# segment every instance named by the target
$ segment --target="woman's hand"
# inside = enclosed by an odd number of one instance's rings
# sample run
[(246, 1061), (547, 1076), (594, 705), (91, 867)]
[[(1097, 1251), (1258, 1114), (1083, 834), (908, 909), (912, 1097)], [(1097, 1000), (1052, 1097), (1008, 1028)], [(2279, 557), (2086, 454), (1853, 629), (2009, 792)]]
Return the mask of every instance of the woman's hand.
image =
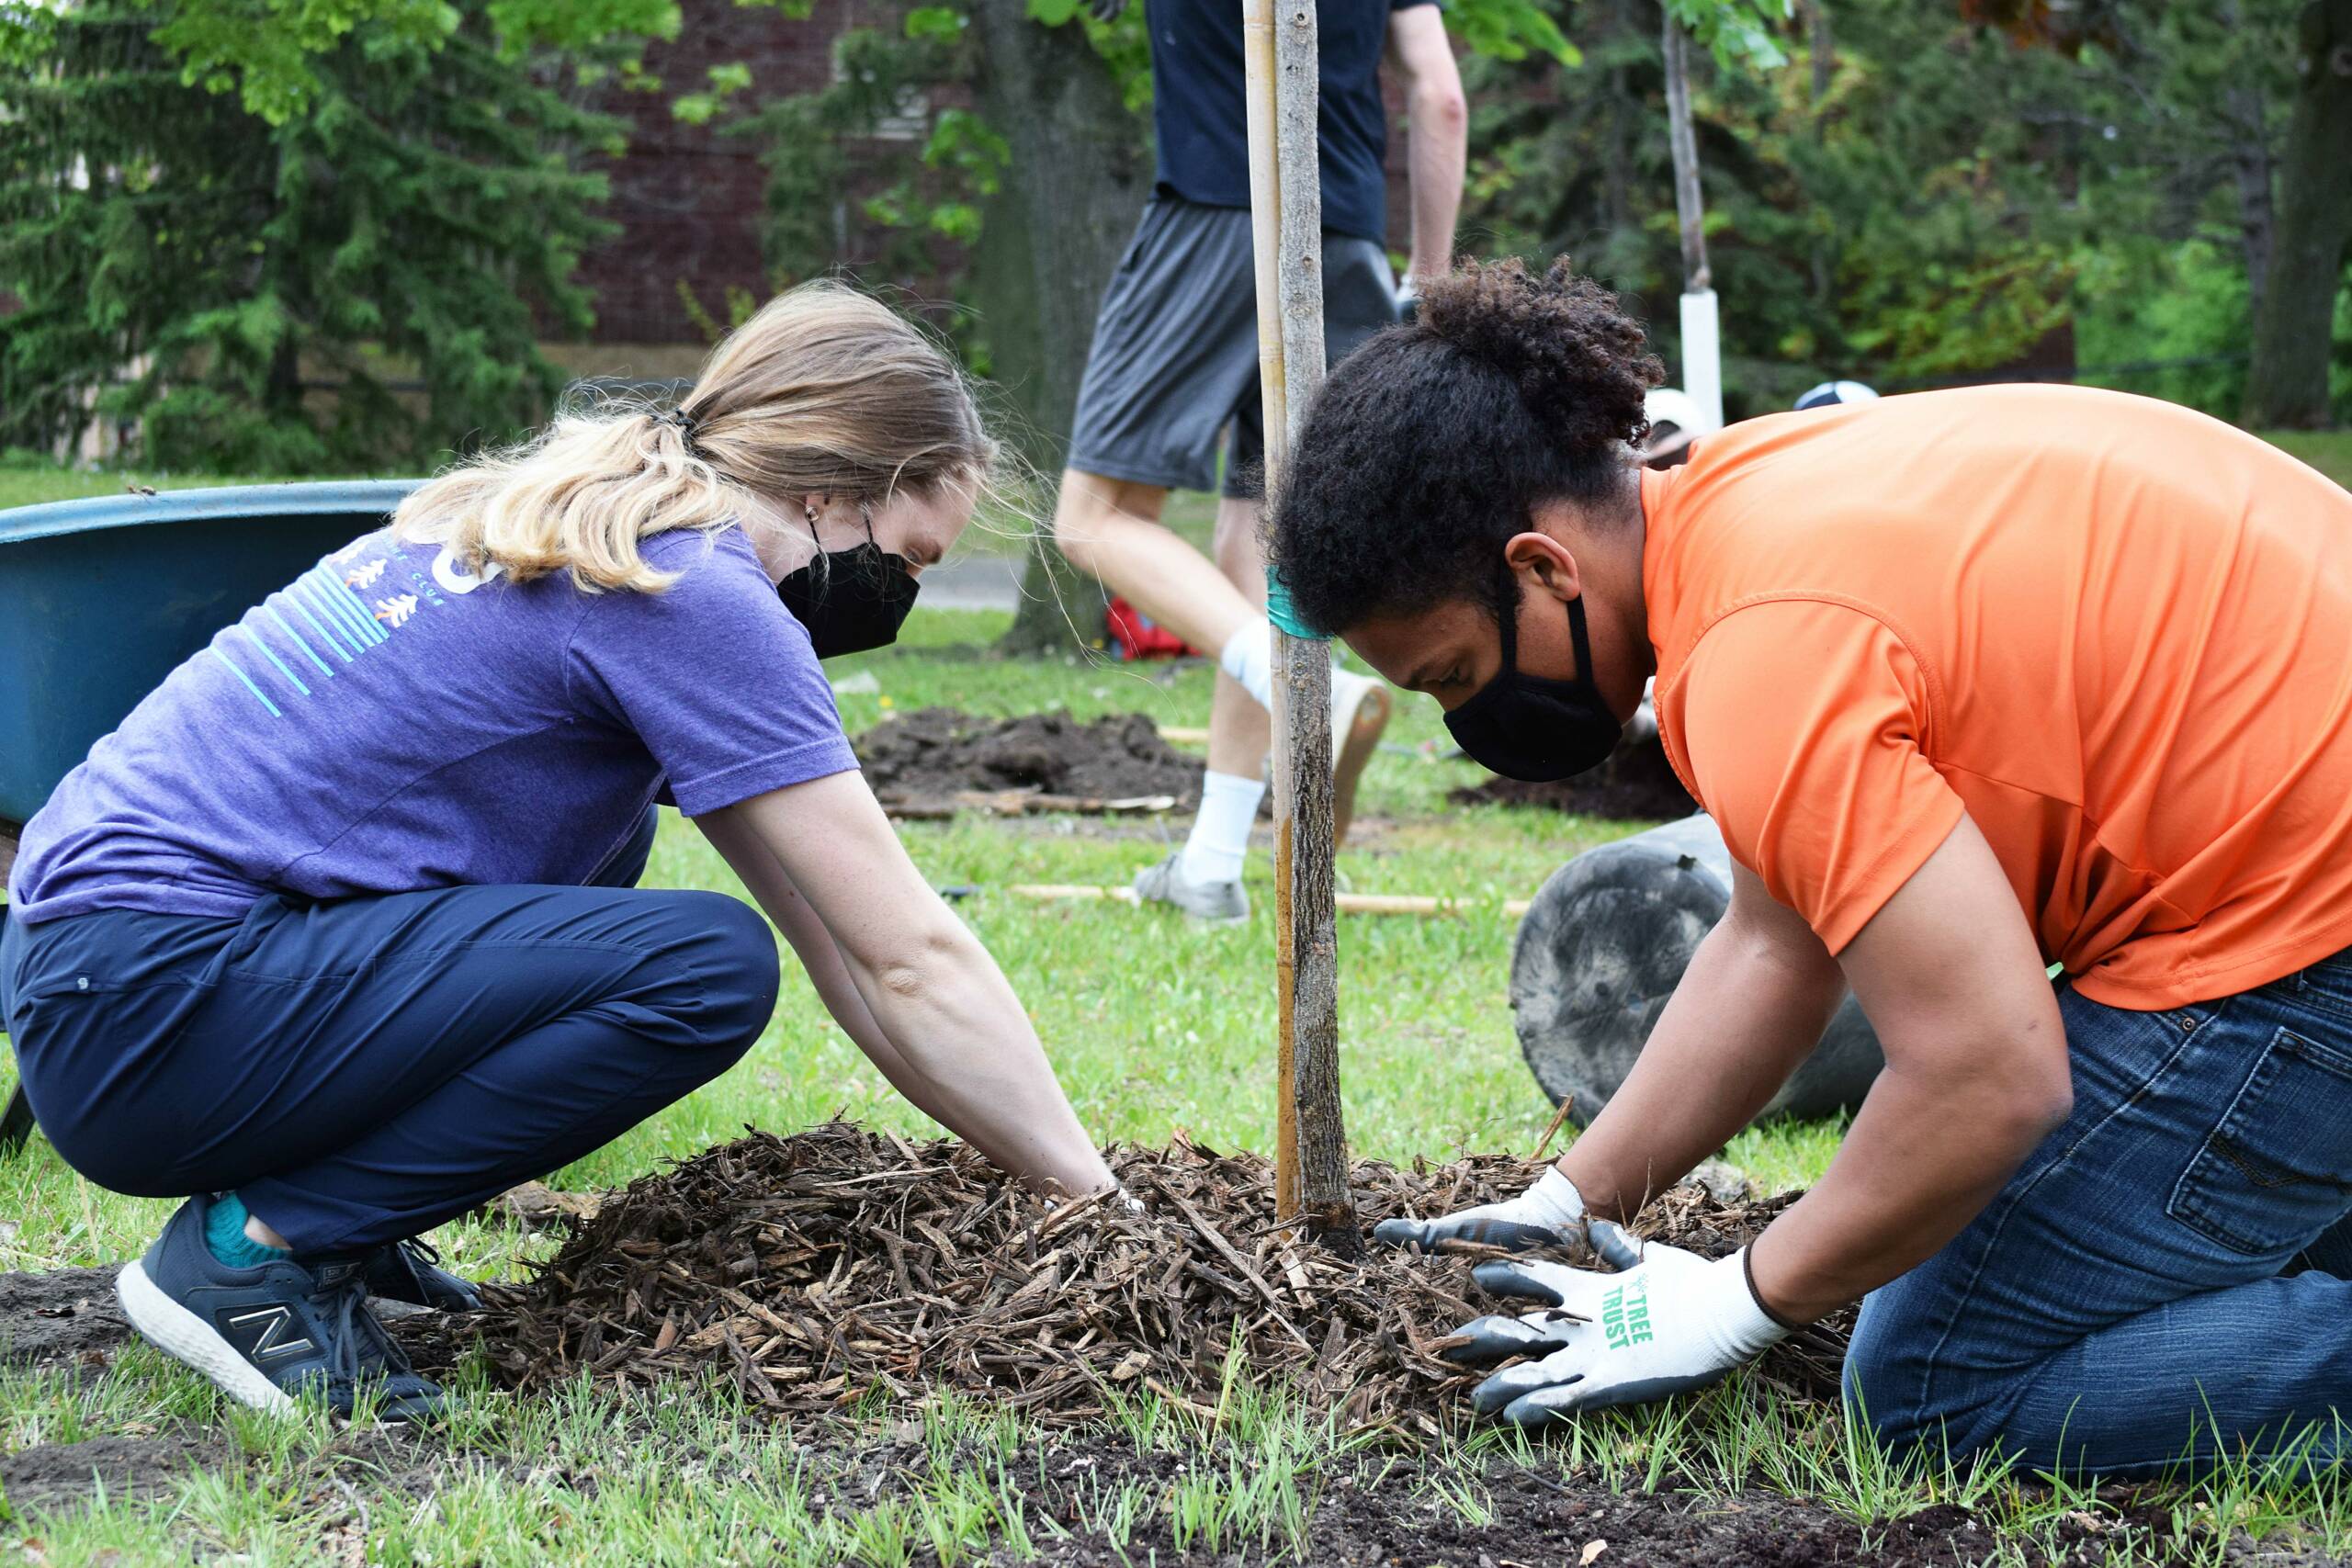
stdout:
[[(844, 773), (763, 795), (701, 819), (701, 825), (801, 954), (833, 1015), (900, 1091), (1000, 1166), (1038, 1186), (1080, 1195), (1114, 1186), (1114, 1179), (1063, 1094), (1020, 1002), (986, 951), (919, 874), (860, 773)], [(811, 917), (829, 941), (815, 942)]]

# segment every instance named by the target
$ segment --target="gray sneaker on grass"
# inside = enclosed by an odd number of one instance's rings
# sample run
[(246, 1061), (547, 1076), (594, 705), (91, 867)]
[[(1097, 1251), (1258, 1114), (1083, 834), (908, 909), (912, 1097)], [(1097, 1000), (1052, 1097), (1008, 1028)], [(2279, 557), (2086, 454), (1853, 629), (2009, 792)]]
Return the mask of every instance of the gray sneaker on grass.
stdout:
[(1160, 862), (1137, 873), (1132, 885), (1139, 903), (1161, 902), (1172, 905), (1195, 919), (1220, 923), (1231, 923), (1248, 920), (1250, 908), (1240, 880), (1208, 883), (1188, 880), (1182, 870), (1182, 852), (1181, 849), (1171, 852)]

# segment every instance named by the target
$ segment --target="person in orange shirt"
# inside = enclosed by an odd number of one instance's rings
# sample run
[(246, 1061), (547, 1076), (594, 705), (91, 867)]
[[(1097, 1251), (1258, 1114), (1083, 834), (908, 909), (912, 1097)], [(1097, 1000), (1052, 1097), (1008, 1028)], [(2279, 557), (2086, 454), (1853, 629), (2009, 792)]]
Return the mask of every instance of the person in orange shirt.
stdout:
[[(1384, 333), (1336, 370), (1313, 407), (1270, 524), (1287, 627), (1337, 634), (1396, 684), (1433, 694), (1471, 757), (1518, 778), (1566, 777), (1605, 758), (1650, 677), (1668, 759), (1724, 831), (1736, 889), (1621, 1090), (1527, 1195), (1452, 1216), (1385, 1224), (1385, 1240), (1427, 1248), (1463, 1239), (1525, 1248), (1589, 1236), (1616, 1274), (1520, 1259), (1481, 1265), (1482, 1285), (1549, 1309), (1483, 1318), (1462, 1330), (1460, 1359), (1494, 1366), (1476, 1403), (1526, 1426), (1707, 1385), (1797, 1326), (1866, 1295), (1848, 1361), (1848, 1390), (1883, 1435), (2070, 1469), (2142, 1473), (2219, 1452), (2344, 1454), (2337, 1411), (2352, 1414), (2352, 495), (2249, 435), (2160, 401), (2078, 388), (1984, 387), (1758, 419), (1701, 438), (1683, 468), (1642, 472), (1632, 456), (1658, 367), (1611, 296), (1559, 265), (1543, 278), (1502, 262), (1430, 285), (1418, 322)], [(1825, 1178), (1743, 1252), (1719, 1261), (1629, 1239), (1614, 1226), (1737, 1132), (1804, 1059), (1849, 987), (1880, 1036), (1887, 1061)]]

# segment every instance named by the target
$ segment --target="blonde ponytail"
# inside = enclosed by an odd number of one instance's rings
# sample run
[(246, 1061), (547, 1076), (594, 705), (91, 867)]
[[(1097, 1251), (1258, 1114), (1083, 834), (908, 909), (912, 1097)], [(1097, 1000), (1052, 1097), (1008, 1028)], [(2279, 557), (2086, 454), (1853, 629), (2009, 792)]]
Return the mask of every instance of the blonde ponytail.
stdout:
[(392, 524), (399, 537), (442, 543), (473, 571), (495, 565), (518, 582), (563, 570), (582, 591), (661, 591), (672, 579), (643, 560), (640, 541), (674, 529), (722, 527), (741, 513), (748, 491), (792, 514), (803, 494), (877, 506), (899, 491), (923, 494), (986, 477), (997, 456), (961, 375), (948, 355), (906, 319), (836, 282), (806, 283), (778, 297), (717, 346), (674, 415), (619, 400), (562, 415), (529, 441), (472, 459), (420, 487), (401, 506)]

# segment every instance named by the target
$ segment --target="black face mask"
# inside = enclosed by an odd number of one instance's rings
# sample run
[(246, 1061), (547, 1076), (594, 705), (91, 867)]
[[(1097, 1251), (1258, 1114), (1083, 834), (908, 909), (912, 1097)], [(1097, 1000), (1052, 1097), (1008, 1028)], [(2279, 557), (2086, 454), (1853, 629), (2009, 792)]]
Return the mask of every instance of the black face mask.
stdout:
[(867, 650), (892, 643), (917, 600), (920, 585), (903, 557), (884, 552), (873, 539), (870, 518), (865, 519), (869, 541), (847, 550), (826, 552), (820, 564), (814, 560), (786, 575), (778, 585), (779, 598), (808, 634), (820, 660)]
[(1516, 660), (1517, 582), (1507, 563), (1504, 579), (1506, 612), (1501, 618), (1501, 665), (1495, 678), (1444, 716), (1448, 730), (1467, 756), (1496, 773), (1527, 782), (1555, 782), (1598, 766), (1615, 749), (1623, 728), (1594, 684), (1581, 596), (1566, 603), (1577, 672), (1570, 682), (1547, 679), (1520, 672)]

